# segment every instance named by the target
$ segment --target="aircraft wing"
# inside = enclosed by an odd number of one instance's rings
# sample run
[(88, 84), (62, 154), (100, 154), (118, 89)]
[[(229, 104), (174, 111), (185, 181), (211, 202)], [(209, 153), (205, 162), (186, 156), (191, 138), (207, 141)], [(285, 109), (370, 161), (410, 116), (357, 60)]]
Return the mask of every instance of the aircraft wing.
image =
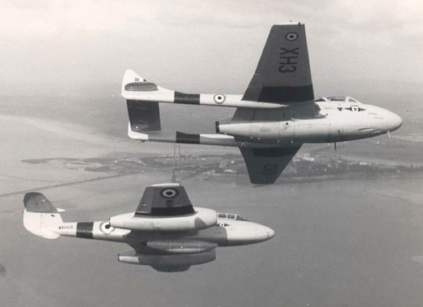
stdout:
[(262, 148), (246, 148), (240, 147), (240, 150), (244, 158), (251, 182), (257, 184), (269, 184), (274, 183), (281, 173), (290, 162), (295, 154), (297, 153), (301, 146), (296, 147), (284, 147)]
[(144, 216), (148, 215), (159, 216), (180, 216), (194, 213), (193, 207), (185, 189), (181, 184), (171, 183), (166, 184), (156, 184), (146, 188), (138, 206), (136, 210), (135, 216)]
[[(294, 24), (274, 25), (270, 32), (256, 70), (242, 99), (249, 101), (278, 104), (284, 107), (273, 110), (238, 108), (230, 122), (257, 122), (282, 121), (292, 118), (313, 118), (315, 114), (315, 104), (305, 29), (303, 24)], [(273, 184), (298, 151), (301, 146), (293, 147), (280, 147), (260, 148), (257, 142), (257, 146), (239, 147), (246, 163), (251, 182), (258, 184)]]
[(314, 97), (307, 44), (305, 30), (305, 25), (299, 24), (293, 24), (275, 25), (272, 27), (262, 54), (255, 72), (251, 81), (242, 99), (249, 101), (264, 102), (296, 107), (301, 106), (301, 110), (297, 117), (314, 117)]

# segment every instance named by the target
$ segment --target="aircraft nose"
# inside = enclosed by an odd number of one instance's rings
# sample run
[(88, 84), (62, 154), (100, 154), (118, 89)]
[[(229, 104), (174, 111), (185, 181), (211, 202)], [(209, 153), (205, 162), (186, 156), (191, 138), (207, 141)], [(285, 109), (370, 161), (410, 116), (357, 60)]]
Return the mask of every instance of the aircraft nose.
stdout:
[(270, 239), (274, 237), (275, 235), (275, 231), (273, 229), (269, 228), (268, 233), (268, 239)]
[(266, 226), (257, 223), (246, 221), (233, 221), (231, 226), (226, 228), (227, 242), (229, 246), (240, 245), (253, 244), (262, 242), (273, 238), (275, 234), (274, 230)]
[(396, 114), (392, 112), (390, 112), (389, 120), (391, 125), (391, 127), (390, 131), (394, 131), (400, 128), (403, 122), (401, 117)]
[(259, 230), (258, 228), (256, 232), (256, 237), (258, 241), (263, 241), (268, 240), (274, 237), (275, 233), (275, 231), (274, 230), (270, 228), (265, 226), (261, 226)]

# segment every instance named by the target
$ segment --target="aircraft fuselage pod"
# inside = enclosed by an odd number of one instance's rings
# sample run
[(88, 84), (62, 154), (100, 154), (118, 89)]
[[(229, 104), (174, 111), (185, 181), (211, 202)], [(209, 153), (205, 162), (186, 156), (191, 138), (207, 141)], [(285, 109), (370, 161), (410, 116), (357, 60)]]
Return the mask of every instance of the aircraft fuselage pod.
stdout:
[[(325, 143), (349, 141), (373, 137), (394, 131), (400, 127), (402, 123), (402, 119), (396, 114), (385, 109), (375, 106), (361, 103), (350, 97), (324, 97), (319, 99), (315, 102), (319, 110), (315, 118), (305, 119), (290, 118), (285, 120), (275, 121), (226, 122), (216, 122), (216, 132), (236, 137), (240, 140), (255, 142), (279, 144), (287, 146), (294, 145), (300, 145), (306, 143)], [(278, 112), (285, 112), (290, 115), (289, 110), (282, 110)]]
[(134, 264), (148, 265), (159, 271), (186, 271), (190, 266), (206, 263), (215, 260), (216, 256), (215, 248), (222, 247), (253, 244), (269, 240), (274, 236), (274, 232), (271, 228), (249, 221), (235, 214), (218, 213), (210, 209), (192, 207), (184, 188), (178, 184), (148, 186), (136, 211), (112, 217), (107, 221), (81, 222), (63, 222), (60, 212), (42, 194), (33, 192), (26, 194), (24, 200), (25, 208), (23, 218), (24, 227), (33, 234), (49, 239), (54, 239), (63, 236), (126, 243), (135, 250), (120, 253), (118, 257), (119, 262)]
[[(225, 218), (218, 218), (216, 224), (210, 227), (197, 230), (170, 232), (161, 231), (153, 229), (143, 231), (124, 229), (110, 226), (110, 221), (78, 222), (57, 223), (47, 227), (43, 227), (43, 231), (47, 236), (49, 235), (57, 237), (61, 236), (76, 237), (127, 243), (131, 245), (145, 242), (149, 242), (148, 246), (155, 246), (151, 242), (161, 242), (169, 247), (161, 247), (160, 250), (172, 253), (173, 245), (176, 242), (180, 248), (188, 252), (188, 248), (195, 248), (198, 241), (207, 244), (215, 244), (214, 247), (219, 246), (230, 246), (245, 245), (257, 243), (270, 239), (274, 236), (274, 231), (268, 227), (250, 221)], [(25, 212), (27, 219), (31, 212)], [(31, 233), (31, 225), (27, 228)], [(198, 248), (201, 250), (201, 243)], [(44, 216), (46, 220), (49, 217)]]

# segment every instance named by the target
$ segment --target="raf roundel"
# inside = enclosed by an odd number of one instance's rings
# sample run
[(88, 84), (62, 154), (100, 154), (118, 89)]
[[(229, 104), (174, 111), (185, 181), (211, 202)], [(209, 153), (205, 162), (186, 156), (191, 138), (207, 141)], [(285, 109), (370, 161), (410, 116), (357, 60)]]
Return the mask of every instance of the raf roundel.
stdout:
[(285, 36), (288, 41), (293, 41), (297, 39), (298, 38), (298, 34), (293, 32), (288, 33), (286, 36)]
[(111, 227), (110, 223), (108, 222), (102, 222), (100, 225), (100, 230), (103, 234), (107, 235), (111, 234), (114, 230), (114, 227)]
[(218, 104), (223, 104), (225, 101), (226, 97), (223, 95), (217, 94), (219, 95), (215, 95), (214, 97), (214, 101)]
[(168, 188), (167, 189), (163, 189), (160, 193), (162, 197), (169, 199), (175, 198), (178, 194), (178, 191), (174, 189)]

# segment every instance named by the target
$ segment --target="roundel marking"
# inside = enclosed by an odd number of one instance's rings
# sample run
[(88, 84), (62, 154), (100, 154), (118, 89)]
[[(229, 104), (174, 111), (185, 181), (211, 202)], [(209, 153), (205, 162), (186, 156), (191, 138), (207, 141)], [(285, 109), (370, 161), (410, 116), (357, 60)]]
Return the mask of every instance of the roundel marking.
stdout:
[(286, 34), (285, 38), (290, 41), (293, 41), (297, 39), (298, 38), (298, 34), (294, 32), (289, 32), (291, 33)]
[(351, 111), (356, 112), (360, 111), (358, 110), (360, 109), (356, 106), (352, 106), (351, 109)]
[(215, 95), (214, 98), (215, 103), (219, 104), (223, 104), (224, 103), (226, 98), (225, 95), (217, 94), (219, 95)]
[(114, 227), (111, 227), (109, 222), (102, 222), (99, 227), (101, 232), (106, 235), (108, 235), (112, 233), (115, 229)]
[(165, 198), (170, 199), (174, 198), (179, 194), (177, 190), (170, 188), (165, 188), (167, 189), (163, 189), (160, 193), (161, 196)]

